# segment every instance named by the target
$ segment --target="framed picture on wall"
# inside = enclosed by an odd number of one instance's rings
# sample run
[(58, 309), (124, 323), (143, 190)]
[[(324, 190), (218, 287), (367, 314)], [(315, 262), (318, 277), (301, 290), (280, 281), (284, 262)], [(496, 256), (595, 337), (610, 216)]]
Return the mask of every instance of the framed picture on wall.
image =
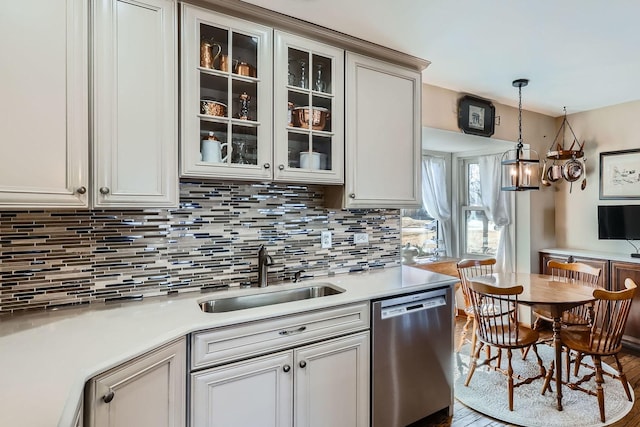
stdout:
[(458, 126), (464, 133), (488, 137), (494, 134), (495, 126), (495, 107), (490, 101), (468, 95), (459, 99), (458, 106)]
[(600, 190), (599, 197), (601, 200), (612, 199), (640, 199), (640, 149), (632, 149), (619, 151), (603, 152), (600, 153)]

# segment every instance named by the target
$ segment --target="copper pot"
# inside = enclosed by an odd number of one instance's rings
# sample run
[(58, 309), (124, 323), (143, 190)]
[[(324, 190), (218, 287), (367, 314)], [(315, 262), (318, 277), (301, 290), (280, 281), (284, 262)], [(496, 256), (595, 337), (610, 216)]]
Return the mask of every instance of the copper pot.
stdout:
[(303, 107), (296, 107), (293, 111), (293, 122), (295, 127), (310, 128), (313, 130), (324, 130), (326, 125), (326, 121), (329, 115), (329, 110), (321, 107), (312, 107), (307, 106)]
[(202, 99), (201, 102), (201, 113), (205, 115), (216, 116), (226, 116), (227, 112), (227, 106), (224, 104), (217, 101)]
[(257, 75), (255, 67), (245, 62), (238, 62), (234, 61), (235, 63), (235, 73), (241, 76), (254, 77)]

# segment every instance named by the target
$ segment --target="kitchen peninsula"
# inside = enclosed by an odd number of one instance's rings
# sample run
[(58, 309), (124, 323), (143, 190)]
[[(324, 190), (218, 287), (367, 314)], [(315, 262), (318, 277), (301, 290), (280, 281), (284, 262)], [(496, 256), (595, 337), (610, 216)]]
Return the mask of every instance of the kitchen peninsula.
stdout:
[[(74, 418), (81, 406), (84, 383), (92, 377), (175, 339), (196, 331), (244, 323), (252, 321), (333, 307), (385, 297), (454, 285), (455, 278), (408, 267), (396, 267), (375, 271), (334, 276), (325, 281), (346, 291), (337, 295), (226, 313), (202, 313), (197, 303), (202, 300), (262, 291), (258, 289), (230, 290), (216, 293), (150, 298), (140, 302), (124, 303), (116, 306), (102, 305), (6, 318), (0, 324), (0, 374), (3, 384), (0, 394), (0, 425), (13, 425), (74, 427)], [(300, 284), (275, 284), (265, 290), (272, 291), (300, 286)], [(28, 410), (36, 404), (38, 410)], [(302, 282), (307, 286), (313, 282)]]

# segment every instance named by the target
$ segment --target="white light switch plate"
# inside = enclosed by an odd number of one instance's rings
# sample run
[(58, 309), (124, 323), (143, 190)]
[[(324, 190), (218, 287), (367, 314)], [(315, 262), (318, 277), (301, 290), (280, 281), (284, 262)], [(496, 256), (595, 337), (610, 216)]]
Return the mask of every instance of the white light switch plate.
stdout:
[(332, 246), (332, 236), (331, 231), (322, 231), (321, 234), (321, 247), (324, 249), (333, 247)]
[(358, 245), (359, 244), (367, 244), (369, 241), (369, 237), (367, 233), (355, 233), (354, 236), (354, 244)]

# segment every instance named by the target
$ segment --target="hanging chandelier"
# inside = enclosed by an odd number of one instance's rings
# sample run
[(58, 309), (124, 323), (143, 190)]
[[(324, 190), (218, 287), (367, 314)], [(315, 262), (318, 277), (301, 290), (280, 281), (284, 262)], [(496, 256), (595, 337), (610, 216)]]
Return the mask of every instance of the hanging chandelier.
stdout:
[(529, 81), (528, 79), (518, 79), (513, 81), (512, 86), (518, 87), (519, 95), (518, 118), (519, 122), (519, 133), (517, 147), (513, 150), (509, 150), (502, 155), (501, 164), (501, 191), (514, 191), (539, 190), (539, 175), (540, 171), (539, 166), (540, 162), (539, 157), (536, 151), (524, 147), (522, 139), (522, 87), (527, 86)]
[[(585, 142), (580, 144), (572, 128), (567, 119), (566, 107), (564, 107), (564, 117), (561, 125), (546, 155), (542, 168), (541, 184), (545, 186), (549, 186), (564, 179), (571, 184), (569, 192), (571, 193), (574, 182), (582, 178), (581, 189), (584, 190), (586, 186), (585, 170), (586, 168), (586, 158), (584, 154), (584, 148)], [(565, 126), (570, 130), (573, 140), (569, 148), (565, 148), (565, 135), (566, 131)], [(562, 143), (559, 142), (559, 135), (562, 135)]]

